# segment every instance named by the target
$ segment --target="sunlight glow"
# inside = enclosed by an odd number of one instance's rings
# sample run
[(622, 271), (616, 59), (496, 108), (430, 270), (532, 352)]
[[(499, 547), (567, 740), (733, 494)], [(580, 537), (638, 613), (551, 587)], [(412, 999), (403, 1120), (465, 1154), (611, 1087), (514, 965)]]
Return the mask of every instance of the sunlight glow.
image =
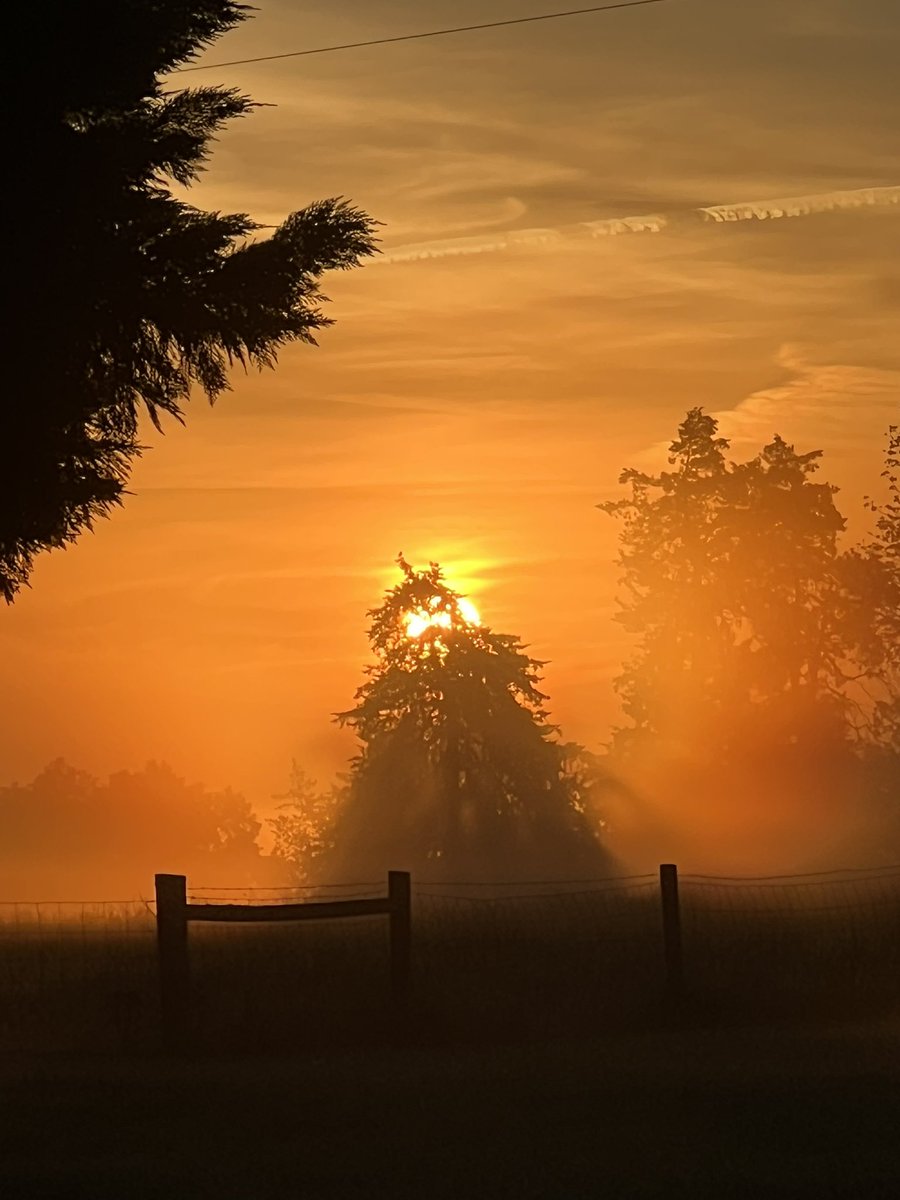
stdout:
[(481, 625), (480, 615), (474, 605), (465, 598), (460, 598), (455, 605), (456, 612), (452, 612), (445, 608), (438, 608), (440, 601), (438, 597), (433, 597), (427, 607), (423, 607), (407, 613), (404, 618), (406, 634), (412, 639), (418, 638), (429, 628), (450, 628), (456, 623), (471, 626)]
[(457, 603), (459, 611), (466, 623), (473, 626), (477, 626), (481, 624), (480, 615), (474, 604), (465, 597), (460, 597)]

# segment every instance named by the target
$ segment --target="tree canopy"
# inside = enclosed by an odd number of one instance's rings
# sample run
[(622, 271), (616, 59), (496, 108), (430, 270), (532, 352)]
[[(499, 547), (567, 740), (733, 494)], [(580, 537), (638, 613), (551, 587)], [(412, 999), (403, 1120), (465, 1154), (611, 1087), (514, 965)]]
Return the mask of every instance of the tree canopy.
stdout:
[(882, 478), (886, 484), (883, 499), (867, 498), (867, 507), (875, 518), (875, 529), (871, 538), (853, 553), (854, 564), (868, 583), (871, 595), (870, 616), (870, 635), (863, 647), (869, 674), (877, 680), (880, 687), (875, 699), (874, 722), (876, 740), (889, 747), (900, 756), (900, 426), (891, 426), (888, 431)]
[(706, 746), (713, 757), (757, 738), (769, 744), (805, 744), (827, 737), (850, 740), (863, 737), (870, 719), (856, 684), (883, 671), (885, 642), (872, 636), (871, 607), (884, 590), (886, 576), (875, 554), (849, 555), (839, 545), (845, 522), (835, 503), (836, 487), (814, 480), (821, 451), (800, 453), (777, 436), (758, 454), (742, 464), (726, 461), (727, 440), (718, 436), (716, 420), (696, 408), (687, 414), (670, 449), (670, 470), (654, 475), (630, 469), (621, 475), (631, 494), (599, 507), (622, 520), (621, 554), (623, 592), (618, 620), (639, 639), (637, 652), (616, 682), (630, 726), (618, 731), (618, 748), (639, 747), (648, 739)]
[(612, 733), (610, 765), (660, 809), (659, 852), (722, 864), (722, 860), (819, 865), (856, 846), (859, 856), (883, 861), (883, 839), (895, 839), (900, 819), (896, 796), (898, 765), (898, 558), (896, 554), (896, 430), (890, 434), (886, 472), (888, 499), (871, 500), (875, 533), (849, 546), (834, 486), (816, 478), (822, 451), (800, 451), (777, 436), (747, 461), (732, 461), (714, 418), (697, 407), (686, 414), (668, 453), (668, 469), (655, 474), (627, 468), (619, 477), (628, 492), (598, 507), (620, 521), (620, 591), (618, 620), (635, 639), (635, 650), (614, 682), (626, 721)]
[(332, 832), (334, 851), (323, 860), (332, 875), (397, 868), (413, 870), (419, 877), (494, 880), (570, 876), (603, 870), (609, 861), (599, 839), (590, 785), (594, 778), (571, 747), (561, 743), (548, 719), (545, 696), (539, 689), (541, 663), (528, 655), (519, 637), (493, 632), (478, 616), (471, 604), (448, 585), (437, 563), (418, 572), (400, 556), (401, 582), (387, 592), (381, 605), (370, 611), (369, 637), (375, 660), (356, 696), (356, 705), (336, 718), (356, 731), (362, 747), (352, 764), (346, 796)]
[(30, 79), (40, 78), (16, 113), (13, 135), (28, 166), (28, 193), (17, 216), (16, 248), (10, 256), (12, 305), (7, 361), (15, 376), (0, 418), (0, 592), (8, 602), (27, 583), (38, 552), (70, 543), (122, 500), (134, 460), (141, 452), (139, 420), (142, 411), (158, 426), (166, 415), (180, 420), (194, 385), (212, 401), (228, 387), (230, 366), (272, 367), (278, 349), (290, 341), (315, 342), (315, 332), (331, 323), (322, 310), (321, 276), (328, 270), (352, 268), (374, 251), (374, 221), (341, 198), (318, 201), (293, 213), (267, 237), (249, 215), (202, 211), (174, 193), (196, 182), (218, 131), (256, 106), (231, 87), (205, 86), (170, 89), (162, 80), (251, 12), (231, 0), (90, 0), (58, 5), (27, 54)]
[(272, 857), (286, 868), (293, 881), (300, 883), (309, 882), (313, 877), (321, 859), (333, 849), (332, 828), (341, 804), (346, 795), (346, 787), (341, 779), (324, 791), (318, 787), (315, 781), (295, 760), (292, 764), (287, 791), (274, 797), (278, 802), (278, 814), (267, 821), (273, 837)]
[(778, 436), (745, 462), (728, 460), (729, 445), (712, 417), (695, 408), (688, 413), (669, 449), (669, 470), (654, 474), (627, 468), (620, 477), (629, 494), (598, 506), (622, 522), (619, 563), (622, 570), (619, 621), (635, 639), (635, 651), (615, 682), (627, 722), (613, 732), (611, 764), (693, 828), (683, 852), (697, 854), (699, 821), (721, 830), (718, 814), (727, 813), (742, 842), (785, 852), (785, 861), (813, 863), (825, 854), (826, 833), (862, 844), (875, 827), (895, 838), (900, 812), (896, 806), (898, 703), (897, 434), (890, 434), (886, 470), (888, 499), (869, 502), (875, 516), (873, 534), (847, 546), (844, 519), (836, 504), (837, 487), (816, 479), (821, 451), (799, 452)]
[(41, 899), (105, 899), (151, 893), (155, 872), (185, 872), (195, 884), (250, 884), (268, 875), (256, 840), (261, 828), (244, 796), (229, 789), (211, 790), (183, 779), (165, 764), (150, 763), (139, 771), (120, 771), (102, 780), (59, 759), (48, 765), (30, 784), (0, 786), (0, 873), (3, 891), (10, 900), (36, 896)]

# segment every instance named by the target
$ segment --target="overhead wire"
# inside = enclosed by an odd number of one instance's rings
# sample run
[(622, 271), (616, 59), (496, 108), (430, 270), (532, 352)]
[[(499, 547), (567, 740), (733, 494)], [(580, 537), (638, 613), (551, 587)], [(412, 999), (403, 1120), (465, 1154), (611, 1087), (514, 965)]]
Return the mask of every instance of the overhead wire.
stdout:
[(584, 8), (495, 21), (476, 24), (373, 39), (226, 61), (175, 68), (172, 74), (209, 70), (314, 55), (323, 54), (462, 33), (605, 12), (668, 2), (668, 0), (620, 0), (616, 2)]

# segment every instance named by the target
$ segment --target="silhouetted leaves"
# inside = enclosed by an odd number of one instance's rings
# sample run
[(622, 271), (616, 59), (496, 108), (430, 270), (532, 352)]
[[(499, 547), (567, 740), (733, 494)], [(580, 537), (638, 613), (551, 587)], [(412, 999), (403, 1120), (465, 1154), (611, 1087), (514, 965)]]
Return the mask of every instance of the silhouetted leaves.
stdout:
[(341, 804), (346, 796), (346, 789), (340, 780), (324, 791), (319, 789), (315, 781), (294, 761), (287, 791), (277, 796), (279, 813), (267, 822), (273, 834), (272, 856), (288, 867), (294, 880), (299, 883), (307, 882), (315, 871), (319, 859), (333, 847), (332, 828)]
[(714, 760), (734, 745), (758, 739), (769, 746), (861, 738), (871, 713), (854, 684), (882, 675), (886, 645), (872, 622), (873, 604), (885, 585), (885, 572), (873, 553), (843, 552), (838, 541), (846, 523), (833, 501), (837, 488), (813, 479), (822, 452), (799, 453), (778, 436), (757, 455), (744, 463), (726, 462), (727, 440), (718, 437), (716, 421), (697, 408), (688, 414), (670, 451), (671, 470), (655, 476), (627, 470), (620, 478), (631, 487), (631, 496), (599, 507), (623, 520), (621, 562), (624, 590), (619, 621), (640, 639), (637, 654), (616, 682), (632, 727), (617, 731), (617, 749), (638, 752), (648, 738), (704, 752)]
[(696, 408), (688, 413), (670, 450), (670, 470), (654, 475), (628, 470), (621, 477), (631, 494), (599, 507), (621, 520), (622, 593), (619, 620), (637, 639), (636, 652), (615, 682), (629, 724), (613, 732), (613, 758), (644, 788), (698, 814), (733, 807), (742, 838), (760, 837), (762, 811), (794, 816), (794, 837), (804, 828), (808, 844), (793, 861), (817, 862), (811, 826), (854, 843), (875, 862), (891, 851), (873, 844), (872, 830), (895, 840), (900, 823), (896, 794), (900, 756), (897, 532), (896, 430), (889, 437), (887, 502), (869, 502), (876, 517), (875, 536), (851, 546), (844, 545), (845, 521), (835, 504), (836, 487), (814, 479), (822, 452), (800, 453), (778, 436), (746, 462), (729, 462), (715, 420)]
[(518, 637), (496, 633), (475, 618), (457, 593), (447, 585), (437, 564), (417, 572), (400, 557), (403, 581), (388, 591), (382, 604), (371, 612), (369, 636), (376, 660), (356, 694), (356, 705), (337, 719), (355, 730), (363, 746), (352, 767), (347, 796), (333, 831), (334, 852), (324, 857), (332, 875), (381, 874), (387, 866), (412, 870), (423, 878), (511, 879), (601, 873), (609, 861), (598, 840), (599, 822), (591, 790), (596, 783), (586, 758), (578, 759), (578, 748), (560, 744), (545, 707), (546, 697), (539, 689), (541, 663), (527, 655)]
[(341, 198), (319, 201), (293, 214), (267, 238), (250, 216), (200, 211), (172, 194), (170, 184), (189, 185), (198, 177), (215, 136), (227, 123), (250, 112), (255, 103), (232, 88), (204, 86), (169, 92), (160, 81), (167, 71), (190, 60), (208, 43), (244, 19), (250, 10), (229, 0), (185, 0), (160, 5), (152, 0), (102, 0), (56, 7), (29, 59), (30, 79), (40, 79), (13, 122), (12, 144), (28, 167), (27, 191), (18, 218), (9, 292), (15, 298), (6, 362), (13, 375), (0, 426), (0, 590), (8, 602), (27, 581), (37, 552), (71, 542), (122, 499), (133, 462), (140, 453), (139, 416), (145, 410), (158, 428), (165, 414), (180, 420), (194, 384), (212, 401), (227, 388), (230, 366), (271, 367), (279, 348), (292, 340), (314, 343), (316, 331), (329, 325), (318, 283), (324, 270), (351, 268), (374, 251), (374, 222)]
[[(876, 519), (874, 535), (854, 554), (854, 563), (865, 576), (870, 603), (865, 631), (867, 636), (863, 646), (870, 673), (878, 678), (881, 688), (876, 700), (874, 715), (875, 736), (878, 743), (890, 747), (894, 755), (900, 759), (900, 427), (890, 426), (888, 434), (882, 478), (885, 482), (885, 494), (882, 500), (867, 498), (867, 506)], [(900, 779), (900, 770), (895, 768), (895, 789)]]
[(0, 786), (0, 869), (3, 893), (9, 900), (32, 896), (48, 899), (131, 897), (142, 891), (149, 897), (154, 873), (162, 871), (189, 873), (193, 883), (253, 883), (262, 868), (257, 838), (261, 828), (244, 796), (229, 789), (215, 791), (183, 780), (167, 765), (152, 762), (139, 771), (121, 771), (102, 781), (57, 759), (28, 784)]

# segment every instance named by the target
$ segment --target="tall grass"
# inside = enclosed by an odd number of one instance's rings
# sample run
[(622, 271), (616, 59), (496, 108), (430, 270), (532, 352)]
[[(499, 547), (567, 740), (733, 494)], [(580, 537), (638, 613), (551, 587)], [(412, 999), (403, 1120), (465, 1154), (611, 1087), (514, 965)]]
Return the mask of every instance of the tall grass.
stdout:
[[(378, 917), (296, 923), (190, 926), (194, 1040), (198, 1050), (212, 1053), (246, 1049), (309, 1050), (331, 1043), (403, 1036), (430, 1041), (577, 1036), (646, 1025), (664, 1019), (728, 1021), (867, 1017), (900, 1007), (900, 869), (754, 881), (682, 877), (681, 890), (686, 996), (677, 1014), (665, 1000), (658, 886), (654, 876), (614, 881), (506, 886), (420, 884), (414, 889), (413, 928), (414, 995), (401, 1022), (388, 1001), (388, 921)], [(153, 1049), (159, 1042), (155, 925), (152, 913), (142, 903), (94, 906), (0, 906), (0, 1044), (5, 1048), (69, 1050)]]

